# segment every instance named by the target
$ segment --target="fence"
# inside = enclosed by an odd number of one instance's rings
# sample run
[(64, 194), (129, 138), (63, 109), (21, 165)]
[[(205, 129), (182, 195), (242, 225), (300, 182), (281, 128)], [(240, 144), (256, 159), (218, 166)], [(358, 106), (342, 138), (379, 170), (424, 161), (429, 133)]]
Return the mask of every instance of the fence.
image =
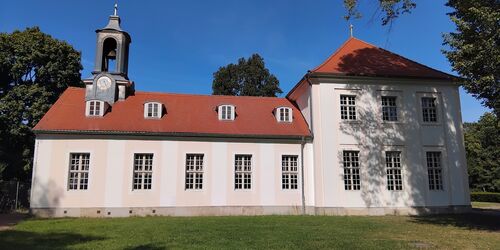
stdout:
[(30, 183), (17, 181), (2, 181), (0, 184), (0, 212), (9, 212), (14, 211), (18, 209), (28, 209), (29, 205)]

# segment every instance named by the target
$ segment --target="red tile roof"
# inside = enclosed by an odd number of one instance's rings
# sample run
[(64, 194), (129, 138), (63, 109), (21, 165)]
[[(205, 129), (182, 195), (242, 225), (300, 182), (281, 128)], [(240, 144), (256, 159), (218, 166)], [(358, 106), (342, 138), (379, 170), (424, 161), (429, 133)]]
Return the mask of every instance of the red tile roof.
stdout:
[[(136, 91), (133, 96), (129, 96), (126, 100), (115, 103), (112, 107), (112, 111), (107, 113), (104, 117), (85, 117), (85, 89), (69, 87), (34, 128), (35, 132), (49, 131), (56, 132), (89, 132), (112, 133), (142, 133), (174, 135), (198, 135), (223, 136), (290, 137), (310, 136), (308, 125), (297, 108), (286, 98), (218, 96), (177, 94), (144, 92)], [(160, 119), (145, 119), (143, 111), (144, 102), (153, 101), (161, 102), (166, 108), (166, 114)], [(235, 104), (236, 116), (235, 121), (219, 121), (215, 107), (222, 104)], [(285, 106), (293, 108), (293, 123), (280, 123), (276, 121), (273, 112), (275, 107)]]
[(333, 54), (324, 62), (311, 72), (324, 73), (329, 73), (346, 75), (367, 76), (401, 77), (446, 79), (450, 80), (456, 78), (455, 76), (436, 70), (406, 58), (370, 44), (356, 38), (350, 38)]

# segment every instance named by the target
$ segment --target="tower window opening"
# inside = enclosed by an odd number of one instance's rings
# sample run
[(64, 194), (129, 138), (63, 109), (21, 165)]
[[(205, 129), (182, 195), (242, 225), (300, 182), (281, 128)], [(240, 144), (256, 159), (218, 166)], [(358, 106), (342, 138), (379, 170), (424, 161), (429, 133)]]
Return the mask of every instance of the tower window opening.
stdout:
[(102, 71), (105, 72), (117, 72), (116, 67), (117, 47), (117, 43), (115, 39), (111, 38), (106, 38), (103, 44), (103, 54), (102, 59), (103, 57), (102, 66)]

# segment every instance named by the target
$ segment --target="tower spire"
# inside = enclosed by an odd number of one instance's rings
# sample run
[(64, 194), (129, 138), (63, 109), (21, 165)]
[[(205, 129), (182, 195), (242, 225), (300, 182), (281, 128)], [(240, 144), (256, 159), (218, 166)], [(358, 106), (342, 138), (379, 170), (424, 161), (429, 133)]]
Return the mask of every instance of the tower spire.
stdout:
[(113, 16), (117, 16), (118, 5), (117, 2), (115, 2), (114, 7), (114, 12)]
[(350, 34), (351, 39), (353, 36), (353, 27), (354, 27), (351, 23), (349, 26)]

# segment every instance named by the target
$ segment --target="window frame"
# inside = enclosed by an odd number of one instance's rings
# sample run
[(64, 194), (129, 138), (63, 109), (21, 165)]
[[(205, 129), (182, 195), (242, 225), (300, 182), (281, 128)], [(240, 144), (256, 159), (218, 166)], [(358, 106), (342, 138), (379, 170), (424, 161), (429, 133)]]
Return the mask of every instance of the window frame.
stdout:
[[(401, 150), (394, 150), (385, 150), (385, 161), (384, 159), (385, 164), (386, 186), (388, 191), (392, 191), (396, 192), (403, 191), (404, 186), (403, 175), (404, 162), (403, 153)], [(391, 158), (391, 161), (387, 161), (389, 160), (388, 154), (398, 154), (399, 162), (393, 161), (394, 157)], [(399, 186), (397, 182), (398, 179), (397, 176), (399, 176)], [(392, 190), (391, 187), (391, 180), (392, 182)], [(390, 176), (393, 178), (390, 180)], [(395, 165), (398, 164), (399, 166)]]
[[(398, 100), (398, 96), (390, 95), (381, 95), (380, 104), (382, 108), (382, 121), (385, 122), (399, 122), (400, 117), (399, 116)], [(386, 104), (390, 103), (389, 99), (393, 99), (393, 105), (388, 105)], [(388, 99), (385, 101), (386, 105), (384, 105), (384, 99)], [(387, 114), (387, 118), (386, 120), (386, 116)]]
[[(340, 152), (342, 152), (341, 159), (341, 164), (343, 171), (342, 178), (344, 185), (344, 191), (360, 191), (361, 189), (361, 160), (360, 162), (361, 151), (357, 149), (344, 149)], [(356, 158), (357, 156), (357, 166), (351, 166), (354, 162), (350, 162), (349, 167), (346, 167), (346, 153), (357, 153)], [(355, 183), (356, 178), (355, 177), (357, 176), (358, 183)], [(346, 176), (350, 177), (346, 179)], [(350, 171), (345, 171), (347, 170), (352, 170)], [(349, 185), (348, 183), (347, 181), (349, 181)], [(351, 158), (351, 156), (348, 157)], [(356, 170), (358, 171), (353, 171)]]
[[(291, 191), (300, 189), (299, 188), (299, 172), (300, 168), (299, 164), (299, 156), (294, 154), (285, 154), (281, 155), (281, 164), (280, 168), (281, 172), (281, 190), (291, 190)], [(285, 170), (284, 161), (285, 163), (285, 158), (290, 158), (290, 159), (287, 160), (288, 165), (288, 169)], [(295, 166), (296, 170), (293, 170), (293, 162), (291, 158), (294, 158), (295, 158)], [(291, 181), (295, 179), (295, 184)], [(284, 181), (286, 178), (287, 182), (285, 183)], [(295, 176), (295, 178), (292, 177)]]
[[(234, 176), (233, 181), (233, 187), (235, 191), (249, 191), (253, 189), (253, 170), (254, 172), (253, 155), (251, 154), (235, 154), (233, 160), (234, 158), (233, 171)], [(237, 167), (238, 160), (237, 157), (241, 157), (243, 158), (248, 157), (250, 158), (245, 161), (250, 164), (248, 165), (250, 166), (250, 170), (245, 170), (245, 162), (244, 158), (241, 162), (242, 166), (241, 164), (242, 169), (238, 170)], [(249, 182), (245, 182), (245, 180), (248, 180), (248, 177), (244, 175), (249, 175)], [(236, 183), (238, 179), (242, 179), (240, 183)], [(241, 177), (237, 177), (238, 174), (241, 174)], [(237, 186), (240, 185), (240, 187)], [(249, 186), (244, 186), (247, 185)]]
[[(89, 100), (87, 101), (86, 102), (86, 108), (85, 113), (87, 117), (100, 117), (104, 116), (105, 111), (107, 107), (105, 102), (100, 100)], [(98, 114), (95, 113), (98, 112)]]
[[(229, 104), (223, 104), (218, 106), (218, 119), (222, 121), (234, 121), (235, 119), (236, 114), (235, 109), (236, 109), (235, 105)], [(229, 114), (228, 112), (227, 108), (230, 108)], [(228, 115), (230, 116), (228, 119)]]
[[(358, 95), (355, 93), (340, 93), (339, 97), (340, 119), (342, 121), (347, 122), (358, 121), (359, 115), (358, 117), (357, 98)], [(343, 98), (346, 98), (345, 103), (343, 103)], [(349, 103), (352, 101), (353, 103), (354, 104)], [(351, 97), (352, 99), (351, 101), (350, 99)], [(344, 117), (344, 113), (345, 111), (345, 115)], [(345, 108), (345, 110), (342, 109)]]
[[(443, 157), (444, 155), (442, 151), (438, 150), (426, 150), (425, 153), (425, 164), (427, 172), (428, 186), (428, 190), (431, 191), (444, 191), (445, 189), (445, 178), (444, 180), (445, 171)], [(434, 164), (431, 168), (430, 165), (429, 158), (429, 154), (435, 154), (439, 155), (439, 161), (433, 161)], [(439, 169), (438, 174), (434, 172)], [(440, 177), (436, 180), (435, 178), (436, 176)], [(437, 162), (437, 166), (436, 168), (436, 164)], [(432, 175), (431, 173), (432, 170)]]
[[(206, 165), (205, 162), (205, 154), (203, 153), (186, 153), (185, 155), (184, 168), (184, 178), (184, 190), (187, 191), (202, 191), (204, 188), (205, 184), (204, 182)], [(193, 169), (188, 169), (188, 157), (190, 156), (194, 156), (193, 161)], [(200, 157), (201, 155), (201, 170), (197, 170), (196, 167), (197, 160), (196, 159)], [(193, 176), (189, 179), (193, 179), (191, 183), (192, 187), (188, 187), (188, 174), (193, 174)], [(198, 178), (198, 174), (201, 174), (201, 183), (197, 183)]]
[[(442, 116), (441, 97), (441, 93), (439, 92), (417, 92), (417, 97), (416, 104), (418, 105), (419, 117), (420, 123), (425, 126), (437, 126), (441, 125), (442, 121)], [(424, 118), (424, 113), (423, 104), (422, 102), (423, 98), (434, 98), (435, 102), (436, 120), (435, 122), (429, 121), (425, 121)]]
[[(144, 103), (144, 118), (149, 119), (160, 119), (163, 115), (163, 104), (159, 102), (148, 102)], [(151, 112), (148, 111), (150, 111), (149, 109), (151, 106)], [(156, 116), (155, 113), (155, 106), (156, 108)]]
[[(134, 153), (134, 155), (132, 167), (132, 191), (146, 191), (151, 190), (153, 189), (153, 185), (154, 161), (154, 153)], [(138, 156), (142, 156), (142, 163), (141, 165), (142, 169), (140, 170), (136, 170), (136, 164), (137, 158)], [(145, 170), (146, 162), (147, 159), (144, 158), (147, 156), (151, 156), (151, 159), (150, 170)], [(140, 178), (141, 182), (140, 182), (138, 187), (136, 187), (136, 173), (141, 173), (142, 175)], [(146, 177), (147, 173), (148, 174), (150, 175), (149, 180), (149, 188), (145, 188), (147, 184), (146, 183), (147, 178)]]
[[(284, 106), (282, 107), (277, 107), (275, 110), (275, 115), (277, 122), (284, 123), (292, 123), (293, 121), (293, 109), (289, 107)], [(288, 113), (288, 117), (287, 118), (286, 113)], [(283, 113), (283, 117), (282, 115)]]
[[(90, 182), (91, 155), (91, 153), (89, 152), (69, 152), (68, 169), (68, 174), (66, 179), (67, 183), (66, 187), (67, 191), (84, 191), (89, 190)], [(71, 169), (72, 165), (73, 157), (71, 157), (75, 155), (78, 155), (79, 166), (79, 170), (73, 170)], [(83, 163), (82, 156), (85, 156), (84, 155), (89, 157), (85, 160), (89, 163), (87, 163), (87, 170), (81, 170)], [(85, 184), (84, 182), (85, 188), (82, 188), (82, 179), (87, 179), (86, 180)], [(72, 178), (72, 173), (76, 173), (76, 178), (73, 177)], [(76, 179), (76, 183), (71, 183), (70, 180), (74, 180)], [(86, 173), (86, 177), (82, 178), (81, 175)], [(77, 188), (72, 188), (75, 184)]]

